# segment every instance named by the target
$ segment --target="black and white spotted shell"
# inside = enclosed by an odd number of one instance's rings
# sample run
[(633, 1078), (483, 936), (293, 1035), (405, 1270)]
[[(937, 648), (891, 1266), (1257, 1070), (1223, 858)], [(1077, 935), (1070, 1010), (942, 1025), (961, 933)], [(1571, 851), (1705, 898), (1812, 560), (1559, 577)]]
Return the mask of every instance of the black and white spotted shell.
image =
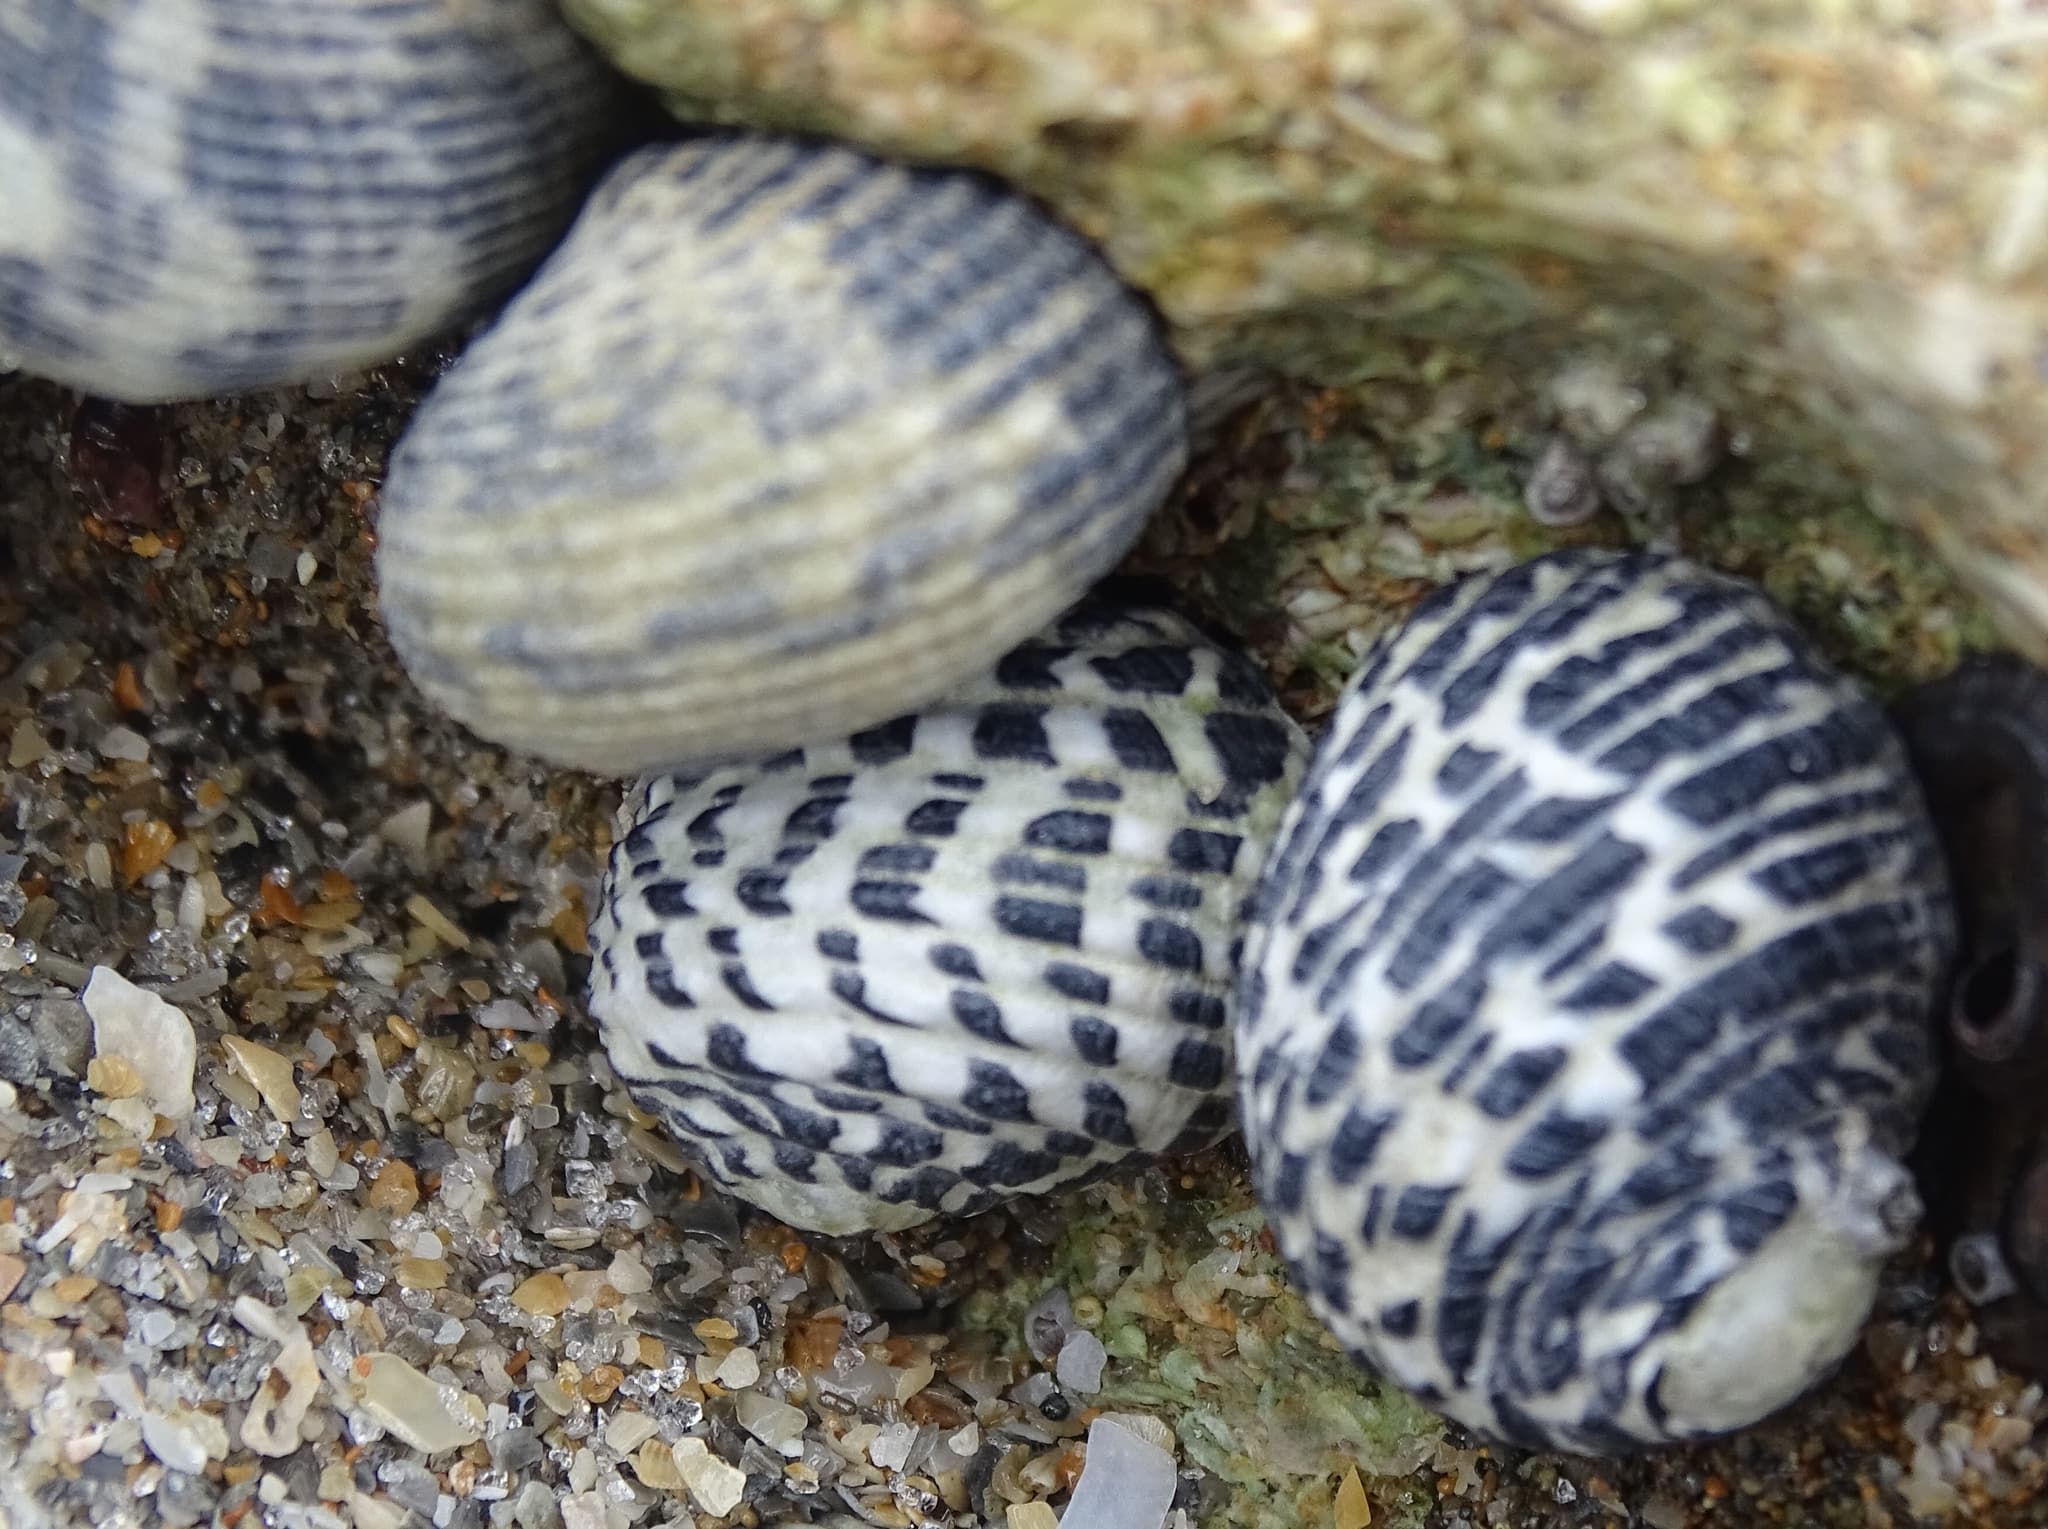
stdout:
[(1782, 615), (1751, 587), (1664, 556), (1575, 550), (1442, 590), (1377, 648), (1346, 693), (1271, 856), (1251, 925), (1238, 1013), (1243, 1121), (1263, 1208), (1309, 1302), (1352, 1353), (1477, 1432), (1515, 1442), (1600, 1452), (1730, 1431), (1770, 1413), (1824, 1375), (1852, 1344), (1873, 1301), (1879, 1265), (1909, 1232), (1919, 1205), (1901, 1163), (1934, 1080), (1927, 1017), (1955, 939), (1941, 860), (1919, 790), (1879, 708), (1814, 655)]
[(545, 0), (8, 0), (0, 6), (0, 369), (11, 365), (105, 397), (145, 402), (220, 395), (295, 382), (386, 359), (517, 280), (567, 223), (592, 171), (613, 90), (607, 74)]
[(1133, 1154), (1174, 1152), (1216, 1139), (1229, 1123), (1231, 1033), (1227, 1021), (1243, 907), (1308, 749), (1254, 667), (1166, 612), (1088, 602), (939, 705), (831, 744), (694, 777), (656, 776), (627, 803), (593, 928), (592, 1010), (617, 1073), (732, 1192), (798, 1227), (830, 1233), (903, 1227), (1079, 1179)]
[(744, 134), (651, 148), (628, 159), (605, 180), (564, 245), (440, 383), (394, 455), (383, 498), (378, 569), (383, 610), (396, 649), (426, 694), (481, 735), (557, 762), (616, 775), (725, 762), (844, 735), (925, 704), (985, 669), (1079, 598), (1133, 543), (1185, 460), (1182, 383), (1151, 313), (1086, 243), (1022, 197), (968, 171), (910, 168), (818, 143)]

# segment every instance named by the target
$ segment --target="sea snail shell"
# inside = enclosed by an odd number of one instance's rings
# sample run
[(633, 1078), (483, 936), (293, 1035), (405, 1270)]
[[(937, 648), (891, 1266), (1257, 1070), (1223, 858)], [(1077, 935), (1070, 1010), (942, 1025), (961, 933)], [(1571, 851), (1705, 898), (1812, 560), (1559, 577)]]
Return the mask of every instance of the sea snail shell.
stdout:
[(1757, 591), (1674, 558), (1575, 550), (1442, 590), (1379, 647), (1348, 689), (1269, 860), (1251, 923), (1238, 1013), (1242, 1116), (1263, 1208), (1308, 1300), (1347, 1348), (1471, 1429), (1514, 1442), (1599, 1452), (1735, 1430), (1793, 1399), (1850, 1348), (1873, 1299), (1879, 1265), (1909, 1231), (1919, 1205), (1901, 1163), (1933, 1080), (1927, 1017), (1954, 943), (1939, 847), (1901, 748), (1876, 705), (1824, 665)]
[(0, 362), (106, 397), (141, 403), (238, 393), (384, 360), (515, 281), (565, 225), (592, 169), (614, 86), (547, 0), (381, 0), (375, 4), (300, 0), (13, 0), (0, 8)]
[(2048, 1380), (2048, 1122), (2041, 1105), (2048, 1082), (2048, 675), (2009, 653), (1968, 657), (1952, 674), (1910, 693), (1896, 715), (1947, 855), (1961, 919), (1961, 955), (1942, 1018), (1947, 1063), (1918, 1157), (1935, 1231), (1946, 1247), (1948, 1267), (1972, 1311), (1984, 1346), (2002, 1365)]
[(1088, 601), (937, 706), (834, 743), (693, 777), (655, 776), (627, 803), (594, 923), (591, 1005), (615, 1071), (732, 1192), (797, 1227), (834, 1234), (903, 1227), (1091, 1176), (1131, 1154), (1175, 1151), (1215, 1140), (1229, 1125), (1229, 1003), (1243, 903), (1309, 751), (1256, 669), (1168, 612)]
[(899, 167), (841, 147), (732, 135), (645, 150), (614, 169), (561, 249), (437, 386), (392, 460), (379, 529), (381, 600), (393, 643), (423, 691), (482, 735), (556, 762), (612, 774), (710, 764), (843, 735), (928, 702), (986, 667), (1077, 599), (1133, 542), (1185, 460), (1181, 380), (1149, 310), (1084, 242), (1022, 198), (971, 172)]

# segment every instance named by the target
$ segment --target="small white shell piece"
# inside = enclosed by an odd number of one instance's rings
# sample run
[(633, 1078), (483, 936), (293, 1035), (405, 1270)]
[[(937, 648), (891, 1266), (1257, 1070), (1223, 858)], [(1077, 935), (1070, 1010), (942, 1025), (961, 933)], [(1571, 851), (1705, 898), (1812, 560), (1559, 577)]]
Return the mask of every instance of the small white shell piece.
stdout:
[(100, 396), (140, 403), (214, 396), (295, 382), (387, 359), (514, 282), (562, 230), (591, 173), (614, 91), (607, 74), (545, 0), (11, 0), (0, 7), (0, 361)]
[(1672, 557), (1575, 550), (1442, 590), (1380, 645), (1347, 690), (1269, 861), (1248, 938), (1239, 1020), (1243, 1121), (1261, 1201), (1307, 1300), (1351, 1352), (1472, 1429), (1519, 1443), (1599, 1453), (1732, 1431), (1772, 1412), (1822, 1377), (1852, 1345), (1872, 1304), (1880, 1264), (1909, 1234), (1919, 1206), (1902, 1164), (1934, 1077), (1928, 1014), (1952, 954), (1953, 922), (1938, 846), (1902, 749), (1877, 705), (1825, 665), (1759, 591)]
[(1164, 1153), (1214, 1141), (1229, 1124), (1229, 1007), (1243, 904), (1308, 750), (1254, 666), (1166, 612), (1089, 603), (939, 705), (834, 743), (696, 777), (656, 776), (627, 805), (593, 928), (592, 1008), (615, 1070), (723, 1184), (791, 1225), (828, 1234), (903, 1227), (1092, 1175), (1133, 1153)]
[(1129, 548), (1177, 475), (1185, 456), (1181, 379), (1150, 312), (1087, 244), (1022, 197), (968, 171), (902, 167), (831, 145), (747, 135), (713, 137), (641, 151), (608, 176), (563, 246), (437, 387), (393, 457), (380, 519), (379, 591), (392, 642), (423, 692), (483, 736), (556, 762), (614, 775), (732, 760), (840, 736), (927, 703), (988, 666), (1082, 595)]

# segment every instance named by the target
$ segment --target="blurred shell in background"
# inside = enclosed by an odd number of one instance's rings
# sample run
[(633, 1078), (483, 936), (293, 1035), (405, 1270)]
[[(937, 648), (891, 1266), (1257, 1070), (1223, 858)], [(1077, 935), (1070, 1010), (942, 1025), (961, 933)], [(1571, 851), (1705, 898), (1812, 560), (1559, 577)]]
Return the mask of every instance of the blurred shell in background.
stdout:
[(0, 8), (0, 362), (105, 397), (140, 403), (217, 396), (301, 381), (387, 359), (513, 284), (567, 224), (600, 155), (616, 87), (544, 0), (404, 0), (338, 5), (321, 0), (18, 0)]

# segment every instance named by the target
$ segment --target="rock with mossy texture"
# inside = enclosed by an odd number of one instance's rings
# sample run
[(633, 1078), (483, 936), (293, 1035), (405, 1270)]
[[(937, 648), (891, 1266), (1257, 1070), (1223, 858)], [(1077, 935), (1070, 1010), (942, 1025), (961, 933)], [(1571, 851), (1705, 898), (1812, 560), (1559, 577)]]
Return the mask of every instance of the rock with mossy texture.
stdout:
[[(1387, 333), (1475, 340), (1569, 415), (1589, 354), (1627, 370), (1645, 358), (1680, 358), (1699, 401), (1755, 423), (1736, 448), (1866, 479), (1882, 512), (1923, 532), (1989, 603), (2012, 640), (2048, 658), (2048, 134), (2048, 57), (2039, 16), (1997, 0), (1905, 0), (1880, 8), (1798, 0), (1550, 0), (1509, 8), (1473, 0), (1136, 0), (977, 7), (962, 0), (565, 0), (572, 19), (683, 115), (812, 128), (912, 157), (982, 164), (1038, 194), (1099, 242), (1124, 275), (1156, 296), (1188, 358), (1208, 370), (1254, 365), (1328, 382), (1354, 379)], [(1628, 513), (1707, 459), (1714, 435), (1704, 414), (1635, 418), (1625, 389), (1585, 473), (1563, 455), (1531, 487), (1532, 508), (1567, 519), (1598, 495)]]

